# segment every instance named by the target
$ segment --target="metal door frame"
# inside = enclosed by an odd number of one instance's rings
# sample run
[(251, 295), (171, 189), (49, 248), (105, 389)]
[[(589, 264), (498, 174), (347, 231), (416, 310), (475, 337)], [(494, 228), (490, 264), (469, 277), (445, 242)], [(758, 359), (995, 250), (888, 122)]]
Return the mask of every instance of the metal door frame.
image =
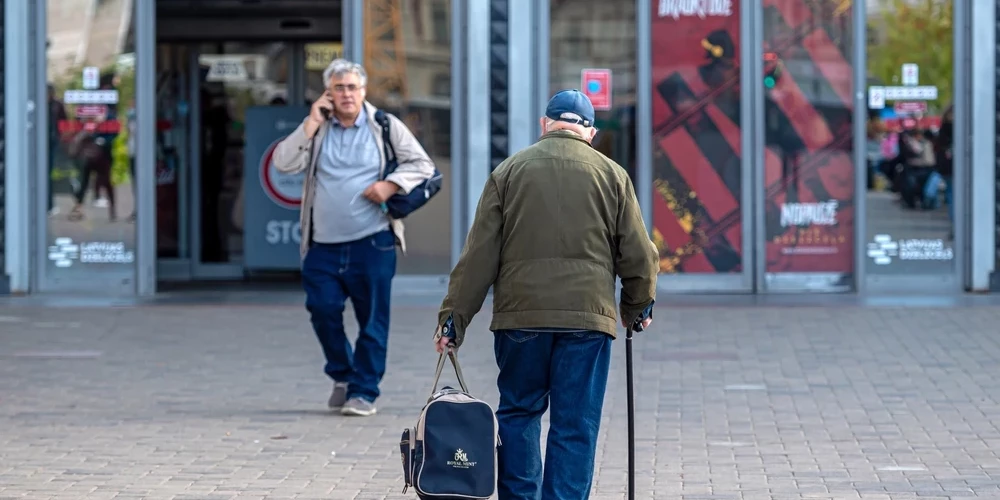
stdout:
[(190, 249), (191, 279), (197, 280), (220, 279), (241, 279), (245, 276), (243, 262), (206, 263), (202, 262), (201, 247), (202, 243), (201, 224), (202, 215), (201, 196), (202, 189), (201, 180), (201, 145), (202, 124), (201, 119), (201, 88), (199, 58), (202, 52), (200, 43), (192, 43), (189, 49), (187, 83), (189, 87), (191, 121), (189, 129), (188, 146), (188, 159), (190, 167), (190, 175), (188, 179), (189, 202), (187, 211), (190, 218), (188, 222)]
[[(892, 294), (909, 293), (962, 294), (966, 285), (966, 267), (968, 259), (968, 218), (970, 203), (968, 180), (970, 174), (968, 121), (971, 116), (968, 75), (970, 60), (971, 7), (963, 0), (953, 0), (953, 59), (952, 82), (954, 101), (954, 136), (960, 139), (954, 142), (953, 154), (954, 170), (953, 179), (954, 229), (952, 272), (948, 274), (904, 275), (883, 275), (866, 272), (867, 256), (867, 206), (865, 196), (856, 196), (855, 271), (857, 292), (865, 294)], [(853, 5), (855, 110), (854, 119), (854, 133), (856, 176), (856, 193), (867, 193), (864, 169), (866, 162), (865, 148), (866, 136), (865, 124), (867, 109), (867, 73), (856, 68), (867, 68), (867, 4), (866, 0), (854, 0)]]
[[(192, 259), (189, 253), (191, 246), (190, 240), (191, 236), (190, 224), (191, 216), (190, 189), (190, 165), (191, 147), (190, 143), (191, 135), (190, 130), (193, 119), (191, 115), (192, 109), (189, 103), (187, 116), (176, 121), (184, 120), (186, 131), (183, 138), (182, 146), (177, 149), (179, 157), (176, 180), (177, 184), (178, 249), (179, 257), (156, 258), (157, 280), (166, 282), (173, 281), (189, 281), (192, 276)], [(191, 86), (189, 80), (189, 65), (185, 62), (183, 73), (177, 76), (180, 91), (178, 99), (190, 103)], [(166, 43), (165, 46), (172, 52), (171, 59), (175, 60), (184, 52), (179, 48), (191, 49), (187, 43)]]

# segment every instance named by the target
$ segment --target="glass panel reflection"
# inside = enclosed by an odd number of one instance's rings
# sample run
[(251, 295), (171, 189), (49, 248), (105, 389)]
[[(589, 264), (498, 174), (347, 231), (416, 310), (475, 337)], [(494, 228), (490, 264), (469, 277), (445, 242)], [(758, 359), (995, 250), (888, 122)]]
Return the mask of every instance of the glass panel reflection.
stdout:
[[(406, 219), (407, 255), (398, 260), (397, 273), (446, 275), (451, 269), (451, 93), (450, 83), (451, 71), (451, 0), (425, 0), (418, 2), (395, 0), (365, 1), (365, 55), (363, 63), (368, 74), (367, 98), (372, 104), (398, 116), (410, 129), (443, 174), (443, 188), (433, 199)], [(311, 92), (321, 91), (323, 86), (310, 84)], [(319, 95), (307, 94), (310, 101)], [(309, 82), (315, 81), (316, 76), (309, 76)]]
[(55, 288), (80, 288), (103, 292), (119, 287), (128, 289), (134, 281), (135, 239), (135, 204), (134, 171), (148, 166), (135, 164), (134, 119), (135, 115), (134, 84), (135, 57), (127, 43), (129, 31), (121, 28), (132, 26), (132, 2), (128, 0), (104, 1), (91, 8), (91, 3), (71, 0), (47, 0), (47, 64), (49, 129), (47, 134), (48, 154), (46, 268), (47, 286)]
[(880, 3), (870, 13), (868, 24), (869, 119), (867, 125), (867, 271), (874, 274), (895, 275), (947, 274), (955, 272), (952, 137), (954, 115), (951, 107), (953, 74), (952, 47), (952, 0), (928, 2), (906, 2), (896, 0)]

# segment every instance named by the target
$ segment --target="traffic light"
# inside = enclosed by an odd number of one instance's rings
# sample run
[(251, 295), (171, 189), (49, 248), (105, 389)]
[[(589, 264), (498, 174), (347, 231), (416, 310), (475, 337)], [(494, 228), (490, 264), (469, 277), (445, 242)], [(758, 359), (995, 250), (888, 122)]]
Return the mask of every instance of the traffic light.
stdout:
[(764, 52), (764, 78), (763, 82), (765, 89), (772, 89), (776, 86), (777, 80), (780, 76), (781, 70), (780, 60), (778, 56), (775, 52)]

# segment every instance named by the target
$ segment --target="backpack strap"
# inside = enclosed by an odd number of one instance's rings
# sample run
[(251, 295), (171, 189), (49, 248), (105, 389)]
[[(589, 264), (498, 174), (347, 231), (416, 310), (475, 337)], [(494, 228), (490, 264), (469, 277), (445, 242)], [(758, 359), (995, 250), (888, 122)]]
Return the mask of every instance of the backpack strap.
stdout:
[(386, 168), (383, 177), (383, 179), (394, 171), (397, 165), (397, 160), (394, 147), (391, 140), (390, 121), (384, 110), (378, 109), (375, 114), (375, 120), (382, 127), (383, 152), (386, 159)]

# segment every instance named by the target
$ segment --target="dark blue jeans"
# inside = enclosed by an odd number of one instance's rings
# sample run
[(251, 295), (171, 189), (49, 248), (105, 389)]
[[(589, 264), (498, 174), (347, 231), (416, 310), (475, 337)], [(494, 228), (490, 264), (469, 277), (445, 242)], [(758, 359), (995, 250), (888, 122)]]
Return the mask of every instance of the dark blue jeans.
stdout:
[[(585, 499), (589, 497), (593, 477), (595, 453), (610, 363), (612, 337), (600, 332), (540, 332), (516, 330), (495, 331), (495, 355), (499, 369), (498, 384), (500, 399), (497, 415), (500, 434), (498, 500), (564, 500)], [(547, 439), (544, 473), (540, 449), (541, 417), (550, 406), (550, 427)]]
[[(356, 241), (334, 244), (315, 243), (309, 250), (303, 263), (302, 274), (306, 296), (306, 308), (310, 312), (312, 325), (326, 356), (325, 373), (336, 382), (348, 382), (348, 398), (358, 397), (374, 402), (379, 395), (379, 384), (385, 372), (390, 319), (391, 285), (396, 266), (395, 238), (391, 231), (384, 231)], [(346, 299), (350, 299), (359, 327), (359, 335), (353, 352), (344, 328), (343, 315)]]

